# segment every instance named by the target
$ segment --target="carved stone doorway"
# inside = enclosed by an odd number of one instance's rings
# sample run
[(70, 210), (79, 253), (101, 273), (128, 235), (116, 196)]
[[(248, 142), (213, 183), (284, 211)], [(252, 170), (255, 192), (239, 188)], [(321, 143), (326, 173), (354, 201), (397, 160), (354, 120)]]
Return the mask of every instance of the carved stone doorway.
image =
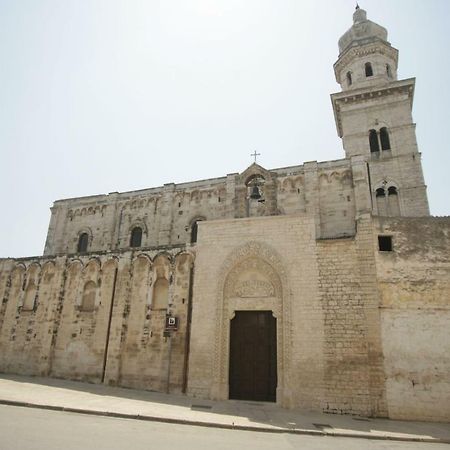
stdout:
[(276, 401), (277, 375), (277, 363), (276, 320), (273, 316), (271, 311), (237, 311), (230, 323), (230, 353), (229, 376), (229, 399), (264, 401)]

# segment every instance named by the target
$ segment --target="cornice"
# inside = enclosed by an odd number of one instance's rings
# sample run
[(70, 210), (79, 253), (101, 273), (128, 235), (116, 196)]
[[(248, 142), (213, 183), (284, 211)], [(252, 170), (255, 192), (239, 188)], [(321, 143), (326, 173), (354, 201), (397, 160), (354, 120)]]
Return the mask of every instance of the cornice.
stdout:
[(351, 90), (333, 94), (331, 94), (331, 98), (333, 107), (336, 124), (339, 137), (343, 137), (343, 133), (341, 119), (341, 109), (342, 105), (348, 105), (366, 102), (372, 100), (399, 94), (408, 95), (412, 107), (414, 95), (415, 82), (415, 78), (410, 78), (408, 79), (402, 80), (389, 83), (378, 86)]
[(357, 58), (362, 58), (376, 53), (384, 55), (389, 57), (395, 61), (399, 60), (398, 59), (398, 50), (387, 43), (378, 39), (377, 41), (373, 43), (360, 46), (351, 47), (341, 54), (338, 59), (333, 66), (335, 73), (337, 81), (339, 82), (338, 75), (342, 70), (345, 67), (353, 60)]

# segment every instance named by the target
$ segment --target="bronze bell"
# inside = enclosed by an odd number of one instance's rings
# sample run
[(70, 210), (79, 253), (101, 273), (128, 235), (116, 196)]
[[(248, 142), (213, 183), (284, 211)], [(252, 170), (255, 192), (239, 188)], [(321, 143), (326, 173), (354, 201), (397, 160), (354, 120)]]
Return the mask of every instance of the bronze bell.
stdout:
[(254, 185), (256, 186), (253, 186), (252, 191), (250, 197), (252, 199), (257, 200), (261, 198), (261, 195), (258, 186)]

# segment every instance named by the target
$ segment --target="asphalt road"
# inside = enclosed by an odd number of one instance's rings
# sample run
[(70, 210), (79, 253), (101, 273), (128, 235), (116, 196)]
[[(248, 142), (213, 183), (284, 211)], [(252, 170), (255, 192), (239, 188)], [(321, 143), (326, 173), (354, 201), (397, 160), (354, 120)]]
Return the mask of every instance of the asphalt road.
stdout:
[(443, 444), (414, 443), (331, 437), (319, 437), (302, 435), (266, 433), (180, 425), (96, 416), (19, 407), (0, 405), (0, 450), (110, 450), (193, 449), (197, 450), (252, 449), (264, 450), (269, 449), (302, 449), (321, 450), (326, 449), (359, 450), (392, 449), (449, 450), (450, 446)]

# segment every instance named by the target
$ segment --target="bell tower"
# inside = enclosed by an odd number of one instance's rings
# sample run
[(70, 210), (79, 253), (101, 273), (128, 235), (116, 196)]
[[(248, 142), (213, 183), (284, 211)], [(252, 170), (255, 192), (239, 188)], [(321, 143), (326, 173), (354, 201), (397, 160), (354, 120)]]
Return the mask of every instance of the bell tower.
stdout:
[(387, 40), (387, 29), (367, 19), (367, 12), (357, 6), (353, 16), (353, 25), (339, 40), (339, 56), (334, 66), (335, 75), (342, 91), (331, 96), (338, 134), (342, 139), (346, 157), (351, 160), (354, 177), (357, 207), (358, 213), (371, 212), (376, 215), (387, 216), (429, 216), (429, 209), (421, 162), (421, 155), (418, 151), (412, 112), (415, 78), (397, 80), (398, 52)]

